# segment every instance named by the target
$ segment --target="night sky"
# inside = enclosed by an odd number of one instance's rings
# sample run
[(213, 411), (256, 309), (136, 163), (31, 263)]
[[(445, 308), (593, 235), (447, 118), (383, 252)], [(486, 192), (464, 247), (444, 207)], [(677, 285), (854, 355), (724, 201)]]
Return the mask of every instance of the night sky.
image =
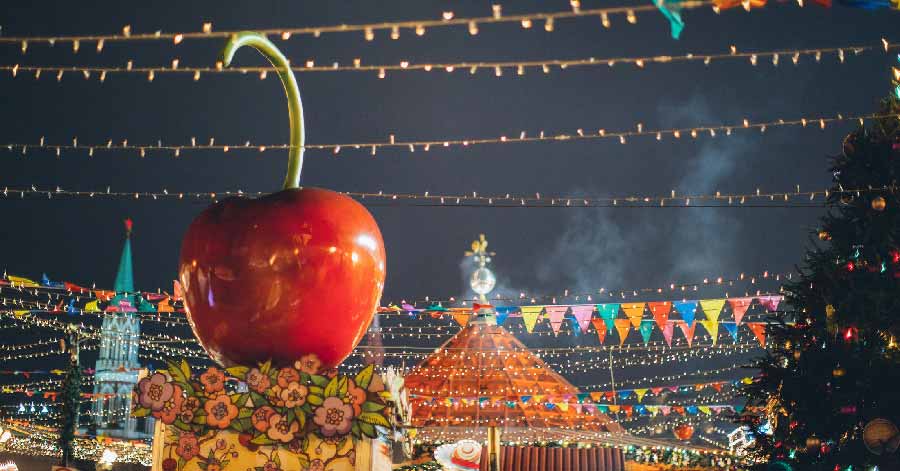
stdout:
[[(639, 122), (650, 129), (875, 112), (877, 101), (888, 92), (891, 56), (879, 49), (856, 56), (848, 51), (844, 65), (831, 53), (817, 63), (805, 56), (795, 67), (786, 53), (776, 68), (764, 58), (754, 68), (747, 59), (649, 65), (643, 69), (625, 65), (554, 69), (548, 76), (533, 68), (521, 77), (509, 69), (499, 79), (490, 71), (399, 71), (380, 81), (375, 72), (298, 73), (305, 110), (307, 138), (311, 144), (418, 139), (497, 137), (507, 135), (631, 129)], [(821, 208), (471, 208), (394, 206), (368, 205), (383, 233), (389, 261), (384, 302), (465, 295), (463, 252), (480, 232), (488, 236), (501, 291), (549, 293), (654, 287), (711, 276), (790, 271), (801, 261)], [(828, 157), (839, 152), (842, 138), (857, 125), (843, 122), (820, 130), (817, 125), (736, 132), (731, 137), (631, 138), (625, 146), (613, 140), (473, 146), (411, 153), (402, 149), (381, 149), (374, 158), (366, 151), (307, 151), (301, 184), (348, 191), (615, 196), (754, 192), (823, 189), (829, 186)], [(596, 17), (557, 21), (555, 33), (545, 32), (540, 21), (527, 31), (517, 24), (481, 25), (478, 36), (470, 36), (464, 27), (429, 29), (422, 38), (405, 29), (397, 41), (381, 30), (371, 43), (358, 33), (299, 36), (276, 42), (293, 62), (381, 64), (487, 60), (529, 60), (724, 53), (734, 44), (740, 51), (880, 45), (881, 37), (899, 41), (898, 13), (773, 3), (749, 14), (739, 8), (717, 14), (706, 8), (684, 12), (686, 27), (680, 40), (670, 39), (668, 22), (657, 12), (640, 13), (634, 26), (617, 14), (607, 30)], [(143, 75), (109, 75), (104, 83), (69, 73), (59, 83), (51, 73), (41, 76), (0, 74), (0, 143), (71, 143), (115, 142), (185, 144), (195, 135), (199, 142), (273, 144), (289, 140), (283, 89), (273, 73), (262, 82), (255, 75), (207, 74), (195, 83), (189, 75), (158, 75), (151, 84)], [(111, 288), (124, 236), (121, 219), (132, 217), (136, 285), (143, 290), (171, 289), (181, 239), (190, 222), (209, 202), (0, 197), (0, 267), (11, 274)], [(0, 16), (3, 36), (117, 33), (128, 23), (134, 32), (197, 31), (208, 21), (218, 30), (289, 27), (437, 18), (449, 9), (459, 17), (491, 15), (487, 2), (289, 2), (282, 0), (247, 2), (33, 2), (5, 0)], [(177, 160), (168, 152), (98, 152), (90, 159), (86, 152), (29, 150), (27, 156), (1, 149), (0, 186), (126, 191), (273, 191), (281, 188), (287, 153), (279, 151), (183, 152)], [(17, 45), (0, 45), (0, 64), (59, 65), (168, 65), (174, 57), (184, 66), (213, 66), (221, 40), (190, 40), (176, 46), (169, 41), (108, 43), (99, 55), (92, 42), (73, 55), (69, 45), (30, 44), (24, 56)], [(566, 10), (568, 1), (521, 1), (504, 5), (504, 13)], [(257, 53), (244, 49), (236, 56), (235, 65), (263, 65)], [(641, 2), (584, 2), (583, 9)]]

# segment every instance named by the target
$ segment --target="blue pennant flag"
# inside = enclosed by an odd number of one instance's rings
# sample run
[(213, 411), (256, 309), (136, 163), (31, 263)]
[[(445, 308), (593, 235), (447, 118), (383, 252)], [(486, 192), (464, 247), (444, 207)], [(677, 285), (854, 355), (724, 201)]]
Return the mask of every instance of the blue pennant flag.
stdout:
[(738, 339), (738, 325), (734, 322), (722, 322), (720, 325), (724, 327), (731, 335), (735, 341)]
[(673, 304), (675, 308), (680, 314), (682, 318), (688, 326), (690, 328), (694, 321), (696, 313), (697, 305), (697, 301), (685, 301), (681, 302), (674, 302)]

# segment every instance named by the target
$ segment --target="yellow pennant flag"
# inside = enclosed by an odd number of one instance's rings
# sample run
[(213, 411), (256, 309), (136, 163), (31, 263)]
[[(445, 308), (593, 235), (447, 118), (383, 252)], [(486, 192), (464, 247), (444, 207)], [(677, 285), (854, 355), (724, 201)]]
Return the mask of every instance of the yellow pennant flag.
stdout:
[(16, 286), (20, 287), (33, 288), (40, 287), (40, 284), (32, 280), (27, 278), (9, 275), (7, 278), (10, 283)]
[(543, 306), (521, 306), (520, 308), (522, 315), (523, 320), (527, 332), (530, 333), (532, 332), (536, 324), (537, 319), (540, 315), (542, 310), (543, 310)]
[(630, 331), (631, 327), (631, 322), (626, 319), (615, 319), (615, 327), (619, 335), (620, 345), (622, 346)]
[(632, 326), (637, 330), (640, 326), (644, 311), (645, 305), (644, 303), (635, 303), (633, 304), (621, 304), (621, 308), (625, 313)]
[(29, 311), (27, 310), (14, 310), (13, 313), (15, 317), (20, 318), (29, 313)]
[(709, 415), (711, 414), (711, 410), (709, 406), (698, 406), (698, 410), (703, 413), (707, 415)]
[(620, 406), (618, 405), (608, 405), (608, 408), (611, 413), (618, 413), (620, 409)]
[(85, 312), (100, 312), (100, 310), (98, 304), (98, 300), (94, 300), (89, 302), (85, 304), (84, 311)]
[(638, 388), (640, 389), (635, 389), (633, 390), (637, 396), (638, 402), (642, 402), (642, 400), (644, 396), (648, 390), (648, 388)]
[(709, 299), (707, 300), (700, 300), (699, 302), (702, 309), (705, 315), (707, 320), (718, 321), (719, 316), (725, 304), (726, 300), (724, 299)]
[(718, 338), (718, 332), (719, 324), (717, 320), (702, 320), (698, 321), (707, 331), (710, 335), (712, 339), (712, 345), (716, 345)]
[(569, 408), (569, 403), (564, 401), (559, 403), (558, 402), (557, 407), (563, 412), (567, 412)]

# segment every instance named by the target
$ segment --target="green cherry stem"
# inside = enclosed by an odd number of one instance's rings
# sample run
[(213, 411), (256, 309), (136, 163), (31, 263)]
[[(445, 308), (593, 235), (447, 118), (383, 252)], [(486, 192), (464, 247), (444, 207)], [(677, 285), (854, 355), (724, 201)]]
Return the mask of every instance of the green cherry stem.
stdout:
[(226, 44), (221, 54), (220, 60), (224, 67), (228, 67), (231, 63), (234, 55), (237, 50), (246, 45), (254, 48), (270, 62), (276, 70), (282, 82), (288, 102), (290, 130), (290, 142), (288, 168), (282, 189), (295, 189), (299, 187), (300, 175), (302, 170), (305, 136), (302, 105), (297, 82), (289, 62), (281, 52), (266, 36), (256, 32), (246, 31), (232, 35)]

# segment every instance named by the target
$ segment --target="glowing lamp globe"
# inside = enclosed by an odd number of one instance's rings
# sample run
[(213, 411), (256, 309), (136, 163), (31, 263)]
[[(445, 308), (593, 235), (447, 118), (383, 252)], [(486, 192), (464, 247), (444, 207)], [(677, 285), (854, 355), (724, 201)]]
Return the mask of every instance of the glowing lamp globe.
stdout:
[(694, 431), (694, 427), (688, 424), (683, 424), (674, 428), (673, 431), (674, 436), (679, 440), (684, 441), (690, 440), (693, 435)]
[(877, 455), (894, 453), (900, 445), (900, 433), (894, 423), (889, 420), (882, 418), (877, 418), (870, 421), (863, 429), (863, 440), (866, 447), (870, 452)]
[(288, 173), (282, 191), (258, 198), (227, 198), (210, 206), (193, 221), (183, 239), (179, 262), (179, 278), (183, 286), (187, 317), (198, 340), (213, 359), (225, 365), (252, 365), (269, 360), (279, 366), (289, 365), (307, 355), (316, 355), (323, 369), (336, 367), (351, 353), (366, 331), (379, 304), (385, 277), (385, 251), (379, 227), (369, 212), (352, 198), (330, 190), (299, 187), (303, 148), (302, 108), (296, 82), (287, 60), (265, 36), (255, 33), (240, 33), (232, 36), (226, 46), (221, 62), (227, 68), (237, 48), (250, 45), (266, 56), (277, 69), (288, 97), (291, 126)]
[(484, 267), (480, 267), (473, 272), (470, 278), (470, 286), (474, 292), (480, 295), (485, 295), (493, 290), (496, 284), (496, 279), (492, 271)]
[(884, 197), (880, 196), (876, 196), (876, 197), (872, 199), (871, 204), (872, 209), (879, 212), (883, 211), (886, 207), (886, 201)]

